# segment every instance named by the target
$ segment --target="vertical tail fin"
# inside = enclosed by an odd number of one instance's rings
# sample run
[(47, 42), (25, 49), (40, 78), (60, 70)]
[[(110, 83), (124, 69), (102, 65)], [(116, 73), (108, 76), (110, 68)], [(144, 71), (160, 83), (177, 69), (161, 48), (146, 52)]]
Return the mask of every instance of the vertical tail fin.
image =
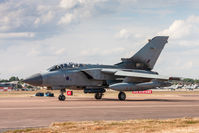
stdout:
[(152, 70), (162, 50), (167, 42), (167, 41), (169, 37), (167, 36), (157, 36), (150, 40), (149, 41), (149, 42), (133, 56), (130, 58), (122, 60), (122, 61), (123, 62), (118, 64), (121, 65), (126, 68), (137, 68), (137, 64), (141, 64), (143, 68), (140, 69), (145, 69)]
[(154, 66), (162, 50), (167, 42), (167, 41), (169, 37), (167, 36), (158, 36), (154, 37), (151, 41), (150, 39), (149, 42), (141, 49), (132, 57), (131, 58), (133, 61), (143, 63), (147, 66), (149, 67), (147, 68), (153, 69)]

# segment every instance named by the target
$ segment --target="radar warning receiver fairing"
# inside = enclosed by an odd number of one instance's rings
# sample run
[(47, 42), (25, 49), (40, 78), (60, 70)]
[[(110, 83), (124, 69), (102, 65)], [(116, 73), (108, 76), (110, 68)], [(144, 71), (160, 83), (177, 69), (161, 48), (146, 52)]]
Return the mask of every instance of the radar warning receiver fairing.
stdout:
[(157, 72), (152, 71), (157, 60), (168, 39), (168, 36), (157, 36), (152, 39), (141, 49), (133, 56), (129, 58), (122, 58), (121, 62), (114, 65), (101, 65), (81, 64), (77, 64), (73, 63), (56, 65), (48, 69), (48, 73), (40, 73), (32, 76), (24, 80), (24, 82), (35, 86), (45, 86), (49, 88), (53, 88), (60, 89), (61, 93), (58, 98), (60, 101), (64, 101), (65, 97), (64, 93), (66, 88), (71, 89), (82, 89), (86, 93), (94, 93), (96, 99), (101, 99), (103, 95), (106, 91), (106, 89), (110, 89), (114, 90), (119, 91), (118, 96), (119, 100), (126, 100), (126, 95), (123, 91), (138, 91), (143, 90), (154, 89), (158, 87), (166, 87), (171, 85), (169, 81), (172, 80), (178, 80), (179, 78), (163, 76), (158, 74)]

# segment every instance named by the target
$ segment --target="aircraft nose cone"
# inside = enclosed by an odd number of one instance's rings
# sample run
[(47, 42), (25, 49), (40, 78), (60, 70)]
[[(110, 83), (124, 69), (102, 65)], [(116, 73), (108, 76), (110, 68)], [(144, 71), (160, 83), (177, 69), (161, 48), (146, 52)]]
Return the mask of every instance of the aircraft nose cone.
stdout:
[(36, 86), (41, 86), (43, 82), (42, 75), (40, 74), (37, 74), (33, 75), (30, 77), (23, 80), (23, 82), (24, 82), (31, 85)]

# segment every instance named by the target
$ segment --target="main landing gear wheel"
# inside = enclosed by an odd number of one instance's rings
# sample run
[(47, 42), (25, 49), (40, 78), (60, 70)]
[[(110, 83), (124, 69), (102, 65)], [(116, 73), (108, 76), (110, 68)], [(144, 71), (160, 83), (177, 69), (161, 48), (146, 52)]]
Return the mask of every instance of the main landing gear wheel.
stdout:
[(61, 89), (60, 92), (61, 93), (58, 98), (60, 102), (61, 101), (65, 101), (66, 98), (64, 94), (66, 91), (65, 89)]
[(65, 101), (66, 98), (65, 95), (59, 95), (58, 99), (61, 101)]
[(126, 98), (126, 94), (124, 92), (120, 92), (118, 95), (118, 99), (121, 101), (124, 101)]
[(103, 94), (101, 93), (96, 93), (95, 95), (95, 99), (99, 100), (102, 99)]

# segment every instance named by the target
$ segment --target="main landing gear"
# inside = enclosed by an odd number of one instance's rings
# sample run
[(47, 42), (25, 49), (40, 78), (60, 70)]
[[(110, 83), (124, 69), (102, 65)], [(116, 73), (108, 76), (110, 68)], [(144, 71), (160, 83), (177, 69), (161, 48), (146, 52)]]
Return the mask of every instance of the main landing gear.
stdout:
[(58, 98), (60, 102), (61, 101), (65, 101), (66, 98), (64, 94), (66, 91), (65, 89), (61, 89), (60, 92), (61, 93)]
[(96, 100), (98, 100), (102, 99), (103, 93), (104, 93), (107, 91), (103, 88), (84, 88), (84, 93), (89, 93), (96, 94), (94, 96)]
[[(124, 92), (120, 92), (118, 95), (118, 99), (121, 101), (125, 101), (126, 99), (126, 94)], [(95, 99), (98, 100), (102, 99), (103, 93), (95, 93)]]
[(118, 99), (121, 101), (124, 101), (126, 98), (126, 94), (124, 92), (120, 92), (118, 95)]
[(98, 100), (102, 99), (103, 93), (95, 93), (95, 99)]

